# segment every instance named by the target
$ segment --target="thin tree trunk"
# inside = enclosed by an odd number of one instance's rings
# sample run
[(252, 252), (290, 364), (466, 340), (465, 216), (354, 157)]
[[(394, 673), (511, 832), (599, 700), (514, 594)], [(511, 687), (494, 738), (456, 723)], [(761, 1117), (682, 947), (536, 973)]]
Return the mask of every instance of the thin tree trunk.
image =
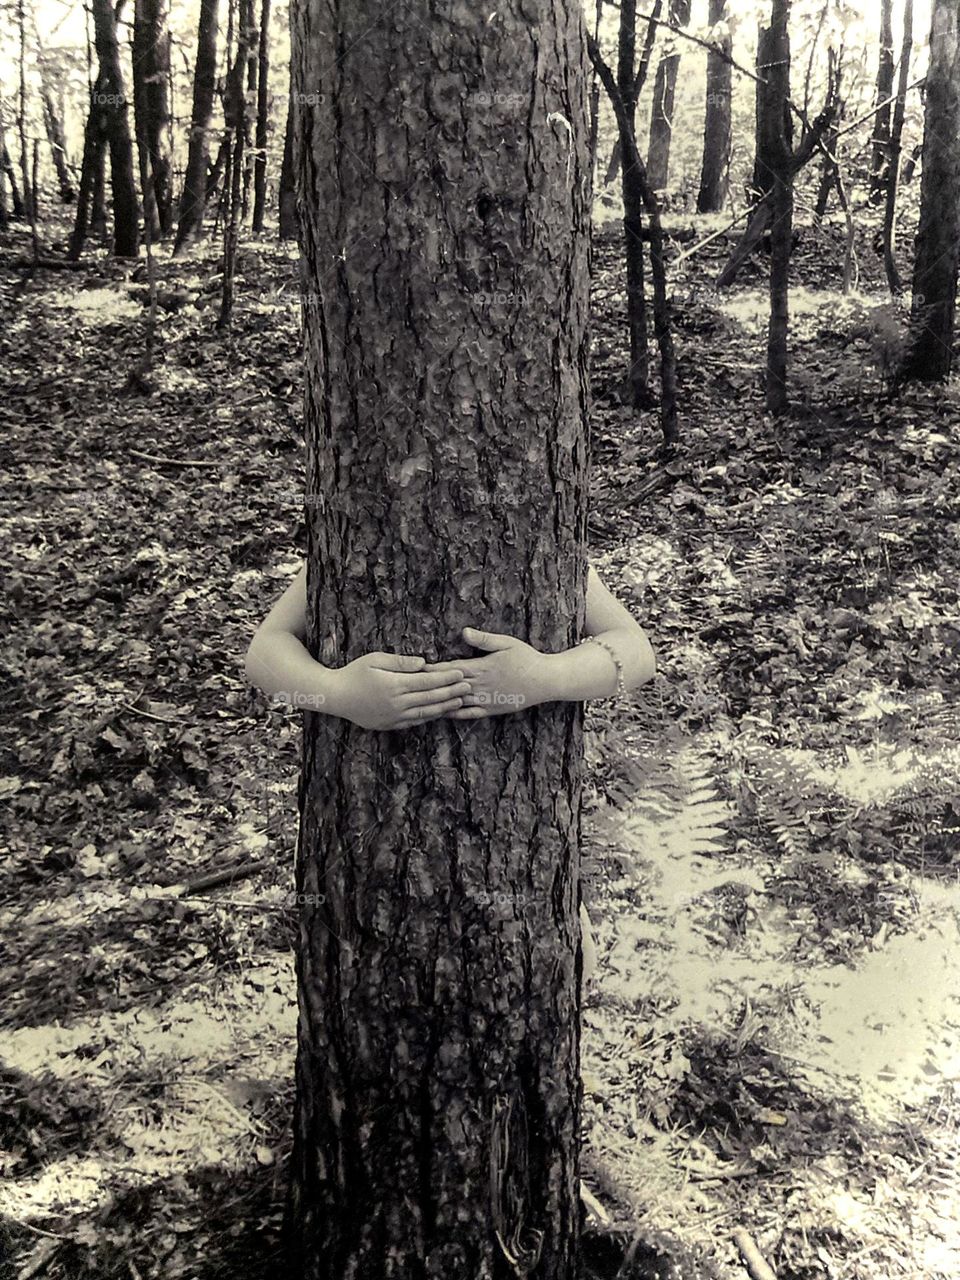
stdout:
[(150, 216), (153, 243), (172, 229), (172, 184), (171, 161), (167, 141), (171, 118), (169, 91), (170, 61), (170, 41), (165, 0), (135, 0), (134, 31), (133, 35), (134, 103), (142, 191), (144, 196), (145, 217)]
[(17, 183), (14, 165), (6, 145), (2, 123), (0, 118), (0, 169), (5, 175), (10, 184), (11, 196), (11, 213), (13, 218), (17, 220), (23, 220), (25, 216), (25, 209)]
[[(732, 65), (718, 53), (711, 51), (707, 58), (705, 124), (701, 179), (697, 203), (698, 213), (709, 213), (721, 210), (726, 196), (731, 143)], [(709, 21), (712, 29), (724, 19), (726, 0), (710, 0)], [(728, 56), (732, 50), (732, 37), (728, 34), (719, 43)]]
[[(672, 137), (676, 86), (681, 56), (678, 42), (673, 51), (660, 58), (654, 86), (651, 113), (648, 156), (646, 161), (647, 179), (654, 191), (665, 188), (668, 182), (670, 153)], [(675, 26), (684, 27), (690, 22), (691, 0), (671, 0), (669, 8), (669, 22)]]
[(127, 111), (127, 103), (121, 69), (115, 12), (111, 0), (92, 0), (95, 41), (100, 69), (100, 98), (110, 151), (114, 235), (113, 252), (117, 257), (137, 257), (139, 248), (139, 210), (134, 176), (133, 153)]
[(106, 166), (108, 151), (108, 144), (104, 133), (95, 139), (93, 162), (93, 186), (89, 230), (103, 245), (107, 240)]
[(284, 146), (279, 187), (279, 235), (281, 239), (294, 239), (298, 238), (297, 207), (293, 161), (294, 147), (294, 115), (295, 105), (292, 92), (288, 101), (288, 108), (285, 129)]
[(906, 379), (939, 380), (949, 376), (953, 363), (958, 266), (960, 259), (960, 7), (955, 0), (934, 0), (931, 26), (929, 67), (926, 80), (921, 206), (913, 274), (910, 331), (904, 358), (898, 373), (898, 383)]
[(879, 58), (876, 85), (876, 103), (883, 104), (874, 117), (872, 140), (872, 155), (870, 193), (871, 203), (879, 204), (885, 195), (888, 171), (887, 165), (890, 136), (891, 108), (890, 100), (893, 95), (894, 67), (892, 23), (893, 0), (880, 0)]
[[(587, 72), (579, 1), (507, 0), (497, 8), (495, 41), (487, 8), (464, 6), (456, 23), (424, 22), (402, 5), (383, 23), (380, 0), (341, 5), (335, 31), (317, 0), (295, 0), (292, 9), (294, 88), (304, 106), (296, 131), (305, 291), (323, 301), (305, 309), (308, 565), (307, 646), (323, 664), (337, 668), (372, 650), (446, 659), (465, 652), (460, 628), (480, 617), (548, 652), (575, 645), (582, 629), (585, 585), (590, 187)], [(296, 885), (301, 904), (297, 966), (300, 1009), (291, 1204), (292, 1279), (426, 1278), (574, 1280), (579, 1273), (579, 839), (583, 704), (558, 702), (466, 724), (446, 720), (395, 733), (370, 732), (320, 712), (305, 712)], [(481, 58), (500, 92), (523, 99), (521, 111), (475, 113), (467, 136), (459, 126)], [(415, 83), (426, 65), (452, 91), (426, 96), (415, 128), (396, 118), (395, 83)], [(349, 48), (376, 31), (376, 57), (332, 59), (329, 47)], [(397, 183), (405, 198), (385, 201), (383, 182)]]
[(27, 218), (32, 221), (33, 217), (33, 196), (29, 168), (29, 152), (26, 128), (27, 100), (26, 45), (26, 21), (24, 0), (18, 0), (17, 9), (19, 44), (19, 88), (17, 118), (17, 127), (20, 145), (20, 161), (24, 208)]
[(793, 182), (792, 119), (787, 105), (790, 91), (790, 63), (791, 55), (789, 31), (790, 0), (771, 0), (771, 26), (763, 31), (758, 58), (758, 68), (762, 65), (767, 85), (758, 88), (762, 95), (760, 114), (764, 131), (764, 153), (773, 185), (769, 197), (771, 219), (770, 319), (768, 333), (765, 392), (766, 409), (772, 414), (781, 415), (788, 409), (787, 382), (789, 300), (789, 265), (792, 248)]
[(246, 72), (246, 100), (243, 106), (242, 125), (244, 133), (243, 145), (242, 200), (240, 220), (245, 223), (248, 215), (250, 181), (252, 174), (252, 161), (250, 143), (251, 114), (247, 104), (257, 101), (257, 81), (259, 68), (258, 51), (259, 29), (255, 20), (254, 0), (241, 0), (241, 13), (243, 21), (249, 20), (249, 25), (245, 34), (241, 32), (241, 38), (247, 51)]
[(233, 131), (233, 144), (228, 156), (225, 187), (226, 207), (224, 222), (224, 245), (221, 304), (217, 327), (224, 330), (230, 324), (233, 305), (235, 265), (243, 196), (244, 160), (248, 128), (247, 104), (250, 64), (256, 64), (256, 27), (253, 20), (253, 0), (240, 0), (238, 15), (238, 45), (236, 59), (227, 81), (224, 98), (226, 123)]
[(48, 82), (49, 72), (41, 61), (41, 89), (44, 123), (53, 162), (57, 177), (61, 201), (66, 204), (72, 203), (77, 196), (70, 171), (63, 126), (52, 89)]
[(896, 238), (896, 208), (899, 185), (900, 160), (907, 88), (909, 84), (909, 74), (912, 45), (913, 11), (913, 0), (905, 0), (903, 15), (903, 36), (897, 89), (898, 95), (895, 101), (887, 153), (886, 193), (883, 229), (883, 261), (889, 289), (895, 297), (903, 293), (903, 285), (895, 260)]
[(254, 233), (262, 233), (266, 206), (267, 148), (269, 133), (269, 30), (271, 7), (270, 0), (261, 0), (259, 56), (259, 66), (257, 88), (257, 116), (255, 140), (256, 154), (254, 169), (254, 204), (252, 226)]
[[(840, 190), (836, 157), (839, 131), (843, 113), (841, 103), (834, 121), (831, 125), (825, 140), (825, 152), (822, 158), (822, 166), (815, 207), (815, 217), (820, 220), (825, 215), (830, 193), (834, 189)], [(832, 48), (828, 50), (831, 78), (840, 76), (842, 71), (835, 52)]]
[(209, 154), (208, 138), (216, 85), (216, 60), (218, 0), (201, 0), (193, 94), (192, 120), (187, 163), (180, 206), (178, 227), (174, 250), (175, 255), (200, 234), (206, 205), (207, 189), (206, 183)]
[(72, 261), (80, 261), (88, 230), (94, 229), (96, 205), (96, 190), (99, 174), (100, 192), (100, 203), (102, 208), (103, 139), (104, 135), (103, 109), (99, 102), (102, 81), (99, 74), (90, 91), (90, 105), (84, 132), (84, 142), (78, 195), (73, 228), (68, 255)]

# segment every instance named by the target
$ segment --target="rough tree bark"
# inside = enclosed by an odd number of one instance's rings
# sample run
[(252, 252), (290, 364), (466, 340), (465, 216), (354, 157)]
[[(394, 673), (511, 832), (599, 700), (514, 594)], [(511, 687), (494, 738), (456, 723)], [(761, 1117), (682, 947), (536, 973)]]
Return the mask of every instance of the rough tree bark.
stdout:
[[(697, 205), (698, 213), (717, 212), (722, 208), (726, 192), (731, 140), (732, 66), (725, 58), (712, 51), (708, 54), (706, 80), (706, 102), (703, 155)], [(726, 0), (710, 0), (709, 22), (712, 29), (724, 20)], [(732, 51), (732, 36), (728, 29), (717, 41), (728, 56)]]
[(127, 101), (121, 69), (116, 17), (111, 0), (92, 0), (95, 43), (99, 64), (99, 99), (109, 147), (113, 204), (113, 253), (119, 257), (137, 257), (139, 249), (139, 209), (134, 175), (133, 152), (127, 110)]
[[(372, 649), (449, 659), (465, 652), (459, 628), (479, 616), (547, 651), (577, 643), (584, 617), (588, 398), (587, 324), (590, 199), (587, 69), (580, 0), (505, 0), (493, 14), (469, 0), (446, 5), (442, 22), (424, 0), (384, 12), (379, 0), (341, 5), (335, 31), (322, 0), (295, 0), (292, 11), (294, 93), (299, 95), (295, 164), (302, 219), (308, 554), (308, 647), (335, 668)], [(463, 1277), (504, 1280), (534, 1269), (539, 1280), (574, 1280), (578, 1262), (579, 1006), (578, 847), (582, 751), (580, 703), (551, 703), (473, 722), (440, 721), (408, 732), (372, 733), (315, 712), (305, 712), (297, 888), (302, 904), (298, 953), (300, 1016), (291, 1206), (296, 1275), (319, 1279)]]
[[(674, 42), (672, 50), (660, 57), (655, 79), (651, 112), (648, 153), (646, 162), (648, 181), (654, 190), (665, 188), (668, 182), (676, 86), (681, 56), (678, 38), (669, 32), (667, 37)], [(690, 22), (691, 0), (671, 0), (667, 19), (673, 26), (684, 27)]]
[(912, 285), (912, 311), (907, 345), (897, 379), (939, 380), (949, 376), (953, 363), (958, 267), (960, 263), (960, 5), (957, 0), (933, 0), (929, 65), (926, 82), (920, 213)]
[(284, 146), (278, 192), (279, 239), (296, 239), (298, 235), (296, 197), (293, 168), (294, 140), (295, 125), (294, 116), (294, 104), (291, 93), (289, 100), (285, 127)]
[(258, 80), (257, 85), (257, 114), (255, 139), (256, 155), (254, 169), (254, 202), (252, 228), (255, 233), (262, 232), (264, 223), (266, 200), (267, 147), (269, 132), (269, 31), (271, 8), (270, 0), (261, 0)]
[(886, 154), (885, 201), (883, 229), (883, 261), (889, 289), (897, 297), (903, 292), (903, 285), (896, 262), (896, 208), (898, 196), (902, 139), (912, 46), (913, 14), (913, 0), (905, 0), (903, 15), (903, 34), (897, 90)]
[(192, 119), (187, 163), (180, 205), (178, 226), (174, 249), (175, 255), (200, 234), (206, 205), (207, 190), (208, 136), (216, 86), (216, 61), (218, 0), (201, 0), (193, 94)]
[(153, 242), (172, 228), (171, 162), (167, 149), (167, 134), (170, 124), (168, 86), (170, 71), (170, 43), (165, 0), (135, 0), (132, 53), (133, 64), (134, 112), (145, 219), (150, 218)]

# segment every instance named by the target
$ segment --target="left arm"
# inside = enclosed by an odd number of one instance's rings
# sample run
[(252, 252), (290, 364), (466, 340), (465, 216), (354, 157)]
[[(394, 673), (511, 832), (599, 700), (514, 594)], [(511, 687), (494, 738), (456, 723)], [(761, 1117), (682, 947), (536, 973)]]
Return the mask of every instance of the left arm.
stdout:
[[(525, 709), (545, 701), (580, 700), (611, 695), (617, 687), (617, 670), (609, 653), (601, 645), (585, 644), (554, 654), (542, 653), (518, 638), (464, 628), (464, 638), (475, 647), (486, 651), (481, 658), (457, 660), (457, 665), (471, 685), (471, 693), (463, 697), (463, 708), (446, 713), (450, 719), (471, 719)], [(655, 655), (642, 627), (602, 583), (592, 566), (588, 568), (584, 634), (603, 639), (616, 653), (622, 664), (625, 691), (648, 682), (656, 672)]]
[[(642, 627), (601, 581), (591, 565), (588, 571), (584, 635), (601, 638), (615, 651), (622, 664), (624, 690), (629, 691), (651, 680), (656, 672), (656, 659), (651, 645)], [(617, 671), (609, 653), (600, 645), (581, 645), (557, 654), (544, 655), (551, 697), (543, 700), (580, 700), (611, 695), (616, 689)]]

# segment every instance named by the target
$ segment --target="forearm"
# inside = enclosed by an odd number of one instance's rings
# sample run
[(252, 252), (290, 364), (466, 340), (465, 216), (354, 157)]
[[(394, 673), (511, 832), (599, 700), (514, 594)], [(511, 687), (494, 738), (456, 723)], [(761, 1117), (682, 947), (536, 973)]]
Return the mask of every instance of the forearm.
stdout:
[(337, 715), (337, 673), (314, 660), (299, 639), (291, 633), (279, 630), (268, 630), (256, 634), (248, 650), (245, 661), (245, 672), (249, 682), (270, 697), (296, 707)]
[[(581, 644), (569, 650), (547, 655), (544, 669), (548, 695), (545, 700), (583, 700), (609, 696), (616, 690), (617, 676), (614, 662), (605, 648), (599, 644)], [(614, 628), (598, 632), (595, 638), (604, 640), (616, 653), (622, 664), (624, 690), (629, 691), (649, 681), (656, 673), (656, 660), (648, 639), (641, 629)]]

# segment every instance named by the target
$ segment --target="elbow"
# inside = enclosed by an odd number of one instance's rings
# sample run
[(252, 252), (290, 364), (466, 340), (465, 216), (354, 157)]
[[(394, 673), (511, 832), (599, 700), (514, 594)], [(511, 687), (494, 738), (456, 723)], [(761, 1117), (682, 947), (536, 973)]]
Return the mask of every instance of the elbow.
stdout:
[(255, 687), (259, 687), (259, 663), (257, 655), (257, 648), (258, 636), (254, 635), (246, 651), (243, 663), (244, 675), (247, 683)]

